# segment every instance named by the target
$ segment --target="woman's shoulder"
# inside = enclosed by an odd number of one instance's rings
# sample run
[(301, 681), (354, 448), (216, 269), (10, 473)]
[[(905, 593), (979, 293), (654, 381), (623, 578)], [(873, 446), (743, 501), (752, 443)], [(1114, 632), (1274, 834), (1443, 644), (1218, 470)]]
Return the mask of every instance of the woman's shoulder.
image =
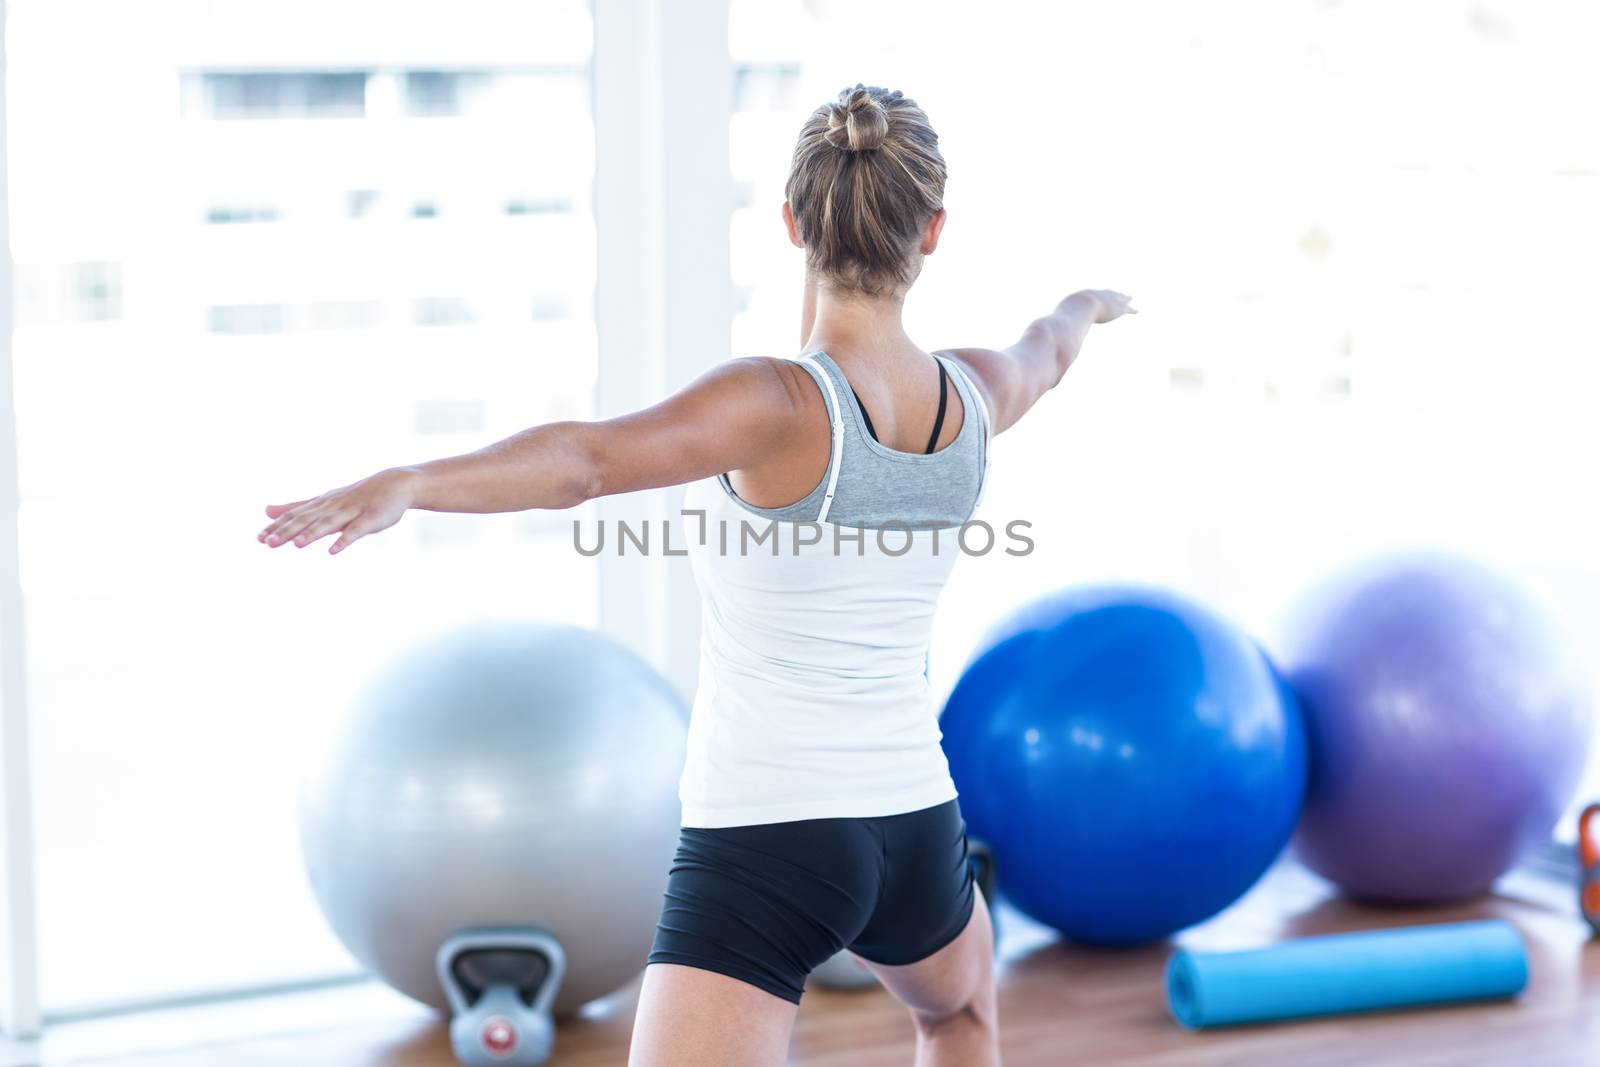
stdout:
[(992, 425), (995, 402), (993, 380), (997, 375), (994, 361), (1006, 358), (1004, 354), (990, 349), (973, 348), (939, 349), (931, 354), (955, 367), (983, 407), (981, 414), (987, 427)]
[(757, 356), (731, 358), (718, 365), (712, 373), (724, 378), (728, 384), (748, 392), (752, 399), (761, 397), (770, 403), (780, 398), (796, 411), (802, 413), (825, 406), (815, 374), (802, 358)]

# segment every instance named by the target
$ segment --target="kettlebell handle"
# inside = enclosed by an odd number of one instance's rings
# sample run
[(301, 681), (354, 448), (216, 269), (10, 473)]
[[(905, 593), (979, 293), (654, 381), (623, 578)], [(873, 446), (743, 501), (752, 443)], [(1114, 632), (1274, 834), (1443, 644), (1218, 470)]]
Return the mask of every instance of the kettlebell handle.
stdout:
[(453, 1017), (461, 1015), (471, 1007), (454, 971), (455, 961), (466, 952), (492, 950), (527, 952), (541, 956), (546, 964), (546, 974), (529, 1006), (531, 1013), (548, 1015), (565, 976), (566, 960), (564, 951), (555, 937), (544, 930), (532, 927), (477, 927), (460, 930), (442, 944), (436, 956), (436, 973)]

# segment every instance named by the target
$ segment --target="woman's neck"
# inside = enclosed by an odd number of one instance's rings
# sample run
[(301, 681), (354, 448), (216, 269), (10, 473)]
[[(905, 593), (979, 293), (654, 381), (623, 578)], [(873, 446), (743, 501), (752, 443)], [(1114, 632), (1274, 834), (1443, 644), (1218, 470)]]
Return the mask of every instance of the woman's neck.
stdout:
[(903, 301), (901, 295), (867, 296), (858, 292), (843, 292), (808, 278), (804, 307), (803, 324), (803, 350), (877, 351), (911, 345), (901, 319)]

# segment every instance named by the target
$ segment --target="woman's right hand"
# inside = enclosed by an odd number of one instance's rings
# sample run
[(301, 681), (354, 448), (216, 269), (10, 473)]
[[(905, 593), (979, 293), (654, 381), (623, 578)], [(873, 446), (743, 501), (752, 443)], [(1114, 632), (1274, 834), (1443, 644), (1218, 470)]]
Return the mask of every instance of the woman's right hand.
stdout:
[(339, 533), (340, 537), (330, 548), (330, 554), (336, 554), (358, 539), (394, 525), (413, 504), (416, 472), (407, 468), (392, 468), (310, 499), (266, 507), (266, 514), (274, 521), (258, 533), (258, 540), (270, 547), (291, 543), (303, 548), (329, 534)]
[(1095, 313), (1092, 321), (1096, 324), (1108, 323), (1126, 314), (1138, 314), (1138, 309), (1131, 307), (1131, 297), (1118, 291), (1107, 290), (1083, 290), (1073, 294), (1073, 298), (1082, 298), (1093, 302), (1095, 306)]

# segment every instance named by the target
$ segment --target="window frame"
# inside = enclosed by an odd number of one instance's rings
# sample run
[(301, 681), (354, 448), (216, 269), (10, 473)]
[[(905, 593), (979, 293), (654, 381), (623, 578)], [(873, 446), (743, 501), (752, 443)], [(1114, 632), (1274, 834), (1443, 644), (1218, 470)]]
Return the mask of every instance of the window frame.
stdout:
[(26, 695), (25, 643), (20, 575), (18, 458), (11, 345), (13, 325), (13, 270), (9, 226), (7, 104), (5, 0), (0, 0), (0, 411), (5, 417), (0, 433), (0, 859), (5, 863), (0, 895), (0, 1033), (27, 1038), (40, 1032), (31, 776)]

